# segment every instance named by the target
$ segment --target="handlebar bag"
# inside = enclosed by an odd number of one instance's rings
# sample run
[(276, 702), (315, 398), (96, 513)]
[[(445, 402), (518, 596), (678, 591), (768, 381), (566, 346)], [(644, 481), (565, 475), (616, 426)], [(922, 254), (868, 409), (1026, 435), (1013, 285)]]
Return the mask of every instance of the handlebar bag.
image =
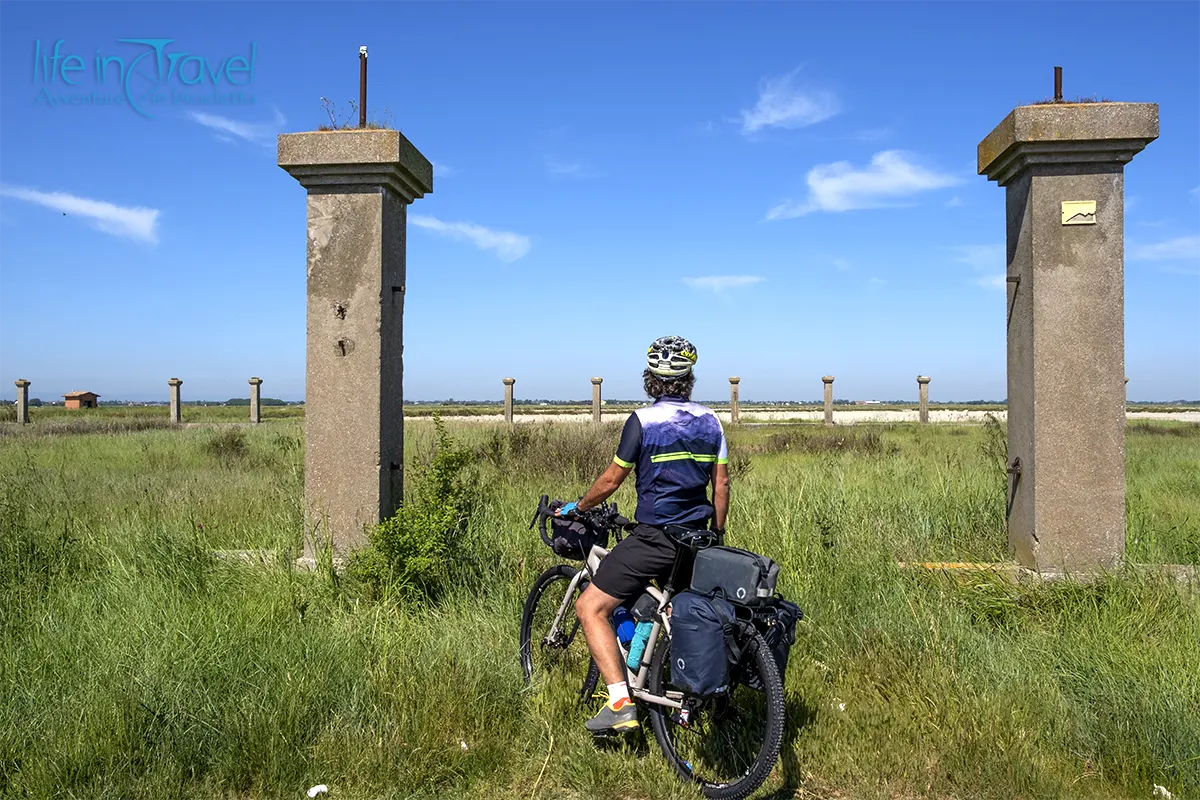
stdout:
[(730, 602), (753, 608), (774, 596), (779, 567), (772, 559), (746, 550), (722, 546), (713, 546), (698, 551), (695, 556), (691, 584), (692, 591), (709, 596), (719, 596)]
[(735, 611), (731, 604), (719, 598), (707, 597), (685, 590), (674, 596), (671, 601), (670, 678), (669, 682), (681, 690), (696, 697), (707, 697), (727, 690), (729, 685), (729, 657), (726, 642), (736, 629)]
[[(608, 531), (604, 529), (597, 530), (584, 520), (554, 517), (549, 519), (551, 524), (551, 549), (560, 557), (581, 561), (585, 560), (592, 546), (597, 543), (602, 547), (608, 547)], [(551, 511), (563, 506), (563, 501), (555, 501), (550, 504)]]

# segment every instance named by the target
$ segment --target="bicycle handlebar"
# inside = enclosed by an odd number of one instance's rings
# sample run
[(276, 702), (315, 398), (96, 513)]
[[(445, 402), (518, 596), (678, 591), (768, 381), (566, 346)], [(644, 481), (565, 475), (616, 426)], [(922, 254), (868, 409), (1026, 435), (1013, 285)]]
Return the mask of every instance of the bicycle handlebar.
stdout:
[[(605, 503), (595, 508), (579, 513), (577, 519), (595, 527), (604, 527), (613, 530), (617, 541), (621, 541), (621, 531), (630, 524), (630, 520), (621, 516), (618, 512), (616, 503), (611, 504)], [(543, 494), (539, 499), (538, 505), (530, 524), (528, 528), (532, 529), (536, 526), (544, 543), (553, 549), (553, 543), (546, 526), (547, 520), (556, 517), (556, 511), (550, 507), (549, 495)]]

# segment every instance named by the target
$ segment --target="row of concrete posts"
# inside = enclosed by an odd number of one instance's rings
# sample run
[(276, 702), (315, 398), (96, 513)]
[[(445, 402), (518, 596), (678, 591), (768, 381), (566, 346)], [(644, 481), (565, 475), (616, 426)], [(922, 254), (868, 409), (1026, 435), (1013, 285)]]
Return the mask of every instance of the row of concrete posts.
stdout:
[[(24, 424), (29, 422), (29, 391), (30, 381), (18, 378), (15, 382), (17, 389), (17, 422)], [(181, 379), (173, 377), (168, 382), (170, 389), (169, 412), (169, 418), (172, 423), (181, 423), (181, 387), (183, 383)], [(257, 424), (261, 422), (261, 393), (260, 388), (263, 382), (260, 378), (252, 376), (249, 380), (250, 388), (250, 422)]]
[[(919, 422), (926, 425), (929, 420), (928, 384), (932, 380), (926, 376), (918, 376), (919, 392)], [(506, 423), (514, 423), (514, 378), (508, 377), (503, 379), (504, 388), (504, 419)], [(833, 376), (824, 376), (822, 380), (824, 384), (824, 422), (828, 425), (834, 425), (833, 408)], [(739, 393), (740, 377), (729, 377), (730, 387), (730, 416), (731, 424), (740, 424)], [(601, 377), (593, 377), (591, 381), (592, 385), (592, 422), (599, 425), (602, 420)]]

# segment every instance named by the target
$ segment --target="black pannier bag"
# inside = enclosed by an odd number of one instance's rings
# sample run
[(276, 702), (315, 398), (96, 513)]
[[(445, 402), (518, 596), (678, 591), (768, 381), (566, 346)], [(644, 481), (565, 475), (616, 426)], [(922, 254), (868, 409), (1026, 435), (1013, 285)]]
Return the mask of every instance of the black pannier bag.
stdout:
[[(795, 627), (798, 621), (803, 618), (803, 612), (799, 606), (776, 595), (755, 609), (753, 615), (753, 625), (762, 635), (771, 651), (782, 681), (785, 677), (791, 648), (795, 641)], [(756, 673), (752, 673), (747, 676), (746, 685), (753, 689), (761, 689)]]
[[(558, 556), (581, 561), (585, 560), (592, 546), (597, 543), (602, 547), (608, 547), (608, 532), (605, 528), (598, 530), (583, 520), (558, 517), (549, 518), (551, 530), (548, 537), (543, 533), (546, 542)], [(564, 501), (554, 500), (547, 506), (552, 512), (565, 505)]]
[(779, 568), (775, 562), (769, 558), (746, 550), (722, 546), (714, 546), (698, 550), (695, 556), (691, 585), (691, 591), (710, 596), (720, 597), (737, 604), (753, 608), (774, 596)]
[(729, 683), (729, 658), (725, 639), (734, 633), (736, 624), (735, 611), (731, 604), (719, 598), (706, 597), (684, 590), (671, 599), (670, 682), (678, 688), (696, 697), (706, 697), (727, 690)]

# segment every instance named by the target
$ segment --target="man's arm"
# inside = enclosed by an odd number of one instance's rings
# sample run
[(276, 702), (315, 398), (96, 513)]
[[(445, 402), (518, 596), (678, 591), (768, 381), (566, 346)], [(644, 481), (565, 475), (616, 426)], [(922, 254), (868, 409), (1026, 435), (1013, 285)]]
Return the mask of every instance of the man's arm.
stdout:
[(632, 468), (624, 467), (614, 461), (608, 467), (598, 478), (579, 501), (576, 507), (578, 511), (584, 511), (602, 503), (618, 489)]
[(713, 501), (714, 513), (713, 524), (716, 529), (724, 531), (729, 502), (730, 482), (727, 463), (719, 463), (715, 465), (712, 479), (713, 487)]

